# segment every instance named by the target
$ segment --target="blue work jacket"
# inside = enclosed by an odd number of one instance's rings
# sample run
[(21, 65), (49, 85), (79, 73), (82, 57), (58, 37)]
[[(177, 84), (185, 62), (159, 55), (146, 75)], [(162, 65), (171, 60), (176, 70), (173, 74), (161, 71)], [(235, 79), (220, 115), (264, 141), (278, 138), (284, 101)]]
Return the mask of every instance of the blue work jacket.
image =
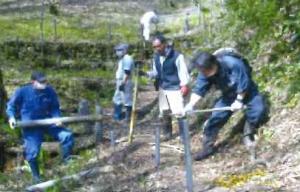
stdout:
[(206, 77), (201, 73), (198, 75), (196, 84), (193, 90), (193, 92), (203, 97), (206, 96), (205, 95), (212, 85), (215, 85), (217, 89), (221, 90), (223, 97), (231, 98), (235, 98), (238, 94), (242, 93), (246, 93), (246, 97), (250, 97), (257, 94), (258, 92), (256, 84), (253, 81), (251, 77), (251, 72), (248, 67), (248, 66), (244, 64), (242, 60), (235, 57), (230, 56), (222, 56), (217, 58), (218, 62), (218, 70), (216, 74), (210, 77)]
[(61, 114), (59, 106), (59, 103), (56, 92), (54, 90), (50, 85), (47, 85), (45, 89), (39, 90), (33, 88), (32, 84), (28, 84), (16, 90), (14, 94), (10, 99), (7, 104), (7, 108), (6, 112), (9, 118), (12, 117), (20, 117), (22, 121), (27, 120), (32, 120), (43, 119), (47, 118), (60, 117)]

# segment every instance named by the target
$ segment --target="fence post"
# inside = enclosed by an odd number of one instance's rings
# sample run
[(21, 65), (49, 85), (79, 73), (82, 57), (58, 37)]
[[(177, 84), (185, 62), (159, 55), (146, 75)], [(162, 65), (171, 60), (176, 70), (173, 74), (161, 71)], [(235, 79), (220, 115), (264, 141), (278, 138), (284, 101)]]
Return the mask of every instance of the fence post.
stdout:
[(157, 125), (156, 123), (155, 138), (155, 165), (157, 170), (159, 170), (160, 164), (160, 126), (162, 126), (158, 123)]
[(186, 174), (186, 178), (187, 190), (188, 192), (192, 192), (193, 190), (193, 181), (192, 164), (192, 159), (191, 155), (190, 142), (189, 131), (188, 122), (186, 118), (184, 118), (183, 120), (182, 118), (183, 134), (184, 154), (185, 164)]
[[(103, 136), (103, 126), (102, 121), (96, 121), (95, 124), (94, 129), (95, 127), (95, 139), (96, 145), (98, 145), (102, 142)], [(98, 104), (96, 104), (95, 107), (95, 111), (96, 115), (102, 115), (102, 109), (100, 105)]]
[[(89, 103), (88, 100), (84, 99), (81, 99), (79, 103), (78, 112), (80, 116), (90, 115)], [(91, 134), (93, 133), (93, 123), (89, 122), (84, 123), (83, 125), (85, 128), (86, 133)]]

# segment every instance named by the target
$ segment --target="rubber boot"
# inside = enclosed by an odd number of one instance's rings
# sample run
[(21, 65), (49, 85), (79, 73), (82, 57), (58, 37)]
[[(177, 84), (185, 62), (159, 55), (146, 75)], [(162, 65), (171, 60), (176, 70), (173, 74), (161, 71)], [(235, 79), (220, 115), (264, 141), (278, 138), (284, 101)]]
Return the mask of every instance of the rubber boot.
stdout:
[(71, 156), (72, 148), (70, 147), (62, 147), (61, 152), (62, 150), (62, 163), (66, 165), (70, 163), (72, 160)]
[(126, 106), (125, 118), (126, 122), (130, 122), (131, 118), (132, 108), (132, 106)]
[(250, 154), (250, 158), (252, 161), (256, 159), (256, 144), (254, 134), (255, 136), (255, 127), (252, 125), (247, 121), (246, 121), (244, 126), (243, 133), (243, 142)]
[(169, 113), (164, 113), (162, 119), (162, 128), (163, 140), (170, 140), (172, 137), (172, 118)]
[(122, 120), (122, 104), (117, 105), (119, 104), (114, 104), (114, 115), (113, 116), (115, 120), (120, 121)]
[(35, 184), (40, 183), (41, 179), (40, 176), (38, 163), (36, 159), (34, 160), (32, 160), (28, 161), (29, 165), (31, 169), (32, 175), (32, 183)]
[(216, 151), (214, 145), (215, 140), (214, 137), (209, 137), (205, 136), (203, 137), (203, 141), (202, 143), (203, 147), (202, 151), (200, 151), (194, 155), (194, 160), (196, 161), (200, 161), (207, 158), (212, 155)]

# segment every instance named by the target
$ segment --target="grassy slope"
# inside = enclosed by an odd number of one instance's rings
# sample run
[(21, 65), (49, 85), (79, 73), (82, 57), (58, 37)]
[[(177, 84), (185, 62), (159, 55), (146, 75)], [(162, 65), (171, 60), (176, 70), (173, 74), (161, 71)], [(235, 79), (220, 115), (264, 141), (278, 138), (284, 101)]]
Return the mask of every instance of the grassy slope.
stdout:
[[(278, 66), (283, 63), (288, 64), (291, 62), (298, 66), (300, 64), (285, 58), (293, 54), (287, 54), (283, 57), (275, 62), (264, 66), (265, 63), (259, 56), (267, 52), (269, 48), (257, 47), (249, 45), (248, 49), (242, 50), (245, 55), (255, 61), (254, 65), (255, 77), (259, 84), (261, 90), (268, 92), (271, 96), (271, 113), (272, 117), (268, 123), (263, 126), (263, 130), (259, 136), (259, 147), (258, 152), (260, 157), (266, 159), (269, 163), (269, 167), (260, 169), (252, 169), (248, 167), (248, 157), (244, 148), (240, 143), (240, 137), (229, 138), (229, 144), (222, 148), (220, 152), (213, 157), (203, 162), (198, 163), (194, 163), (194, 173), (195, 185), (198, 189), (204, 186), (214, 186), (217, 191), (216, 187), (228, 187), (221, 190), (236, 190), (240, 188), (246, 189), (250, 187), (250, 191), (255, 191), (252, 185), (266, 187), (256, 191), (276, 191), (280, 190), (291, 191), (297, 191), (298, 187), (299, 163), (300, 161), (298, 152), (299, 128), (299, 87), (299, 77), (297, 68), (293, 68), (286, 70), (279, 70), (274, 73)], [(68, 183), (79, 191), (96, 190), (104, 191), (119, 190), (124, 190), (143, 191), (160, 189), (168, 191), (183, 190), (184, 180), (183, 161), (179, 157), (178, 153), (168, 149), (162, 150), (162, 159), (163, 165), (159, 176), (152, 170), (153, 160), (151, 155), (154, 151), (148, 146), (144, 146), (130, 155), (124, 162), (114, 165), (115, 169), (109, 174), (90, 179), (85, 185), (83, 182), (81, 188), (75, 183)], [(194, 47), (198, 47), (209, 50), (222, 46), (234, 45), (237, 35), (231, 35), (232, 39), (227, 39), (233, 30), (229, 28), (224, 36), (218, 36), (219, 33), (213, 33), (208, 36), (197, 35), (192, 37)], [(106, 165), (106, 162), (98, 161), (94, 158), (97, 153), (94, 149), (87, 154), (82, 156), (83, 160), (76, 162), (68, 168), (60, 167), (57, 171), (47, 172), (49, 177), (66, 173), (73, 173), (82, 169), (83, 164), (87, 167), (95, 166), (97, 164), (102, 163)], [(171, 17), (167, 22), (175, 25), (165, 30), (171, 33), (176, 33), (180, 32), (184, 14), (180, 14), (176, 19)], [(151, 122), (137, 129), (137, 133), (143, 142), (151, 142), (154, 140), (147, 134), (147, 139), (143, 139), (144, 130), (148, 130), (152, 135), (153, 127), (149, 126)], [(193, 152), (199, 150), (201, 137), (200, 139), (199, 129), (197, 129), (192, 139), (193, 144), (192, 147)], [(222, 132), (219, 141), (222, 142), (230, 132), (231, 124), (234, 124), (234, 119)], [(78, 35), (65, 38), (71, 41), (82, 40), (79, 32)], [(109, 149), (104, 149), (100, 156), (110, 156), (111, 152)], [(261, 45), (268, 45), (273, 40), (266, 38), (262, 40)], [(182, 146), (176, 141), (165, 143), (176, 146)], [(76, 34), (80, 29), (75, 28), (68, 34)], [(192, 15), (194, 26), (197, 22), (196, 15)], [(257, 50), (246, 52), (250, 49), (258, 49), (263, 53), (257, 54)], [(85, 72), (72, 73), (72, 74), (82, 76)], [(49, 28), (49, 33), (45, 36), (51, 37), (51, 28)], [(37, 32), (32, 38), (39, 38)], [(217, 19), (210, 22), (218, 22), (221, 20)], [(38, 31), (38, 20), (36, 20), (36, 26)], [(207, 35), (209, 33), (205, 30), (203, 34)], [(90, 75), (98, 75), (96, 71)], [(93, 34), (89, 34), (91, 38), (93, 40)], [(63, 76), (64, 72), (57, 74)], [(125, 146), (120, 145), (120, 150)], [(59, 186), (65, 188), (70, 186)], [(206, 17), (211, 17), (208, 13)]]

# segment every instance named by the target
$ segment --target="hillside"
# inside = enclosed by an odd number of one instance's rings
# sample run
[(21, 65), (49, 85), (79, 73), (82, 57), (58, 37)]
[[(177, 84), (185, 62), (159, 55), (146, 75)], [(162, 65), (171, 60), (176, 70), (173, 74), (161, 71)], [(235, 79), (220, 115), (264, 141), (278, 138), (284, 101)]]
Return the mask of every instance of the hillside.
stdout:
[[(257, 135), (257, 161), (251, 161), (248, 153), (241, 141), (241, 135), (238, 124), (242, 114), (238, 111), (222, 130), (217, 141), (218, 151), (211, 157), (203, 161), (193, 163), (194, 191), (218, 192), (222, 191), (286, 191), (297, 192), (300, 188), (300, 144), (300, 26), (300, 0), (291, 0), (280, 2), (274, 0), (266, 1), (252, 0), (226, 1), (216, 0), (212, 1), (156, 0), (152, 1), (142, 0), (129, 1), (113, 0), (60, 0), (41, 1), (31, 0), (0, 0), (0, 57), (4, 88), (8, 97), (19, 86), (28, 82), (32, 69), (40, 69), (46, 72), (52, 85), (57, 89), (65, 117), (78, 114), (78, 104), (83, 98), (89, 101), (90, 109), (93, 114), (95, 104), (100, 103), (106, 115), (103, 121), (104, 139), (101, 144), (95, 144), (93, 131), (87, 131), (85, 125), (70, 125), (74, 131), (77, 138), (73, 162), (68, 165), (60, 165), (56, 147), (50, 152), (45, 149), (40, 157), (45, 181), (59, 178), (88, 170), (84, 176), (58, 182), (46, 191), (186, 191), (186, 186), (183, 147), (178, 137), (161, 143), (161, 163), (159, 171), (155, 166), (155, 129), (159, 125), (156, 101), (157, 93), (146, 78), (141, 78), (138, 96), (138, 119), (134, 132), (135, 136), (132, 144), (127, 144), (128, 126), (125, 122), (118, 123), (111, 119), (112, 105), (111, 99), (114, 89), (114, 74), (116, 59), (113, 53), (113, 45), (123, 41), (131, 43), (131, 53), (137, 59), (146, 58), (145, 70), (151, 62), (152, 50), (150, 46), (143, 53), (139, 33), (139, 18), (145, 11), (155, 9), (160, 15), (160, 22), (156, 28), (174, 41), (175, 47), (184, 53), (188, 64), (192, 54), (197, 50), (213, 51), (221, 47), (235, 47), (249, 60), (253, 70), (253, 76), (269, 104), (269, 119), (260, 129)], [(5, 157), (4, 171), (0, 173), (0, 191), (23, 191), (30, 183), (30, 174), (26, 165), (15, 148), (20, 147), (20, 132), (10, 130), (4, 118), (1, 118), (1, 154), (6, 148)], [(203, 125), (209, 114), (201, 114), (189, 117), (192, 155), (201, 149)], [(210, 94), (197, 108), (211, 108), (216, 95)], [(183, 25), (188, 12), (191, 30), (184, 34)], [(111, 142), (112, 129), (116, 140), (113, 146)], [(175, 135), (178, 136), (178, 128), (174, 118)], [(194, 70), (191, 75), (196, 75)], [(1, 156), (0, 162), (4, 161)]]

